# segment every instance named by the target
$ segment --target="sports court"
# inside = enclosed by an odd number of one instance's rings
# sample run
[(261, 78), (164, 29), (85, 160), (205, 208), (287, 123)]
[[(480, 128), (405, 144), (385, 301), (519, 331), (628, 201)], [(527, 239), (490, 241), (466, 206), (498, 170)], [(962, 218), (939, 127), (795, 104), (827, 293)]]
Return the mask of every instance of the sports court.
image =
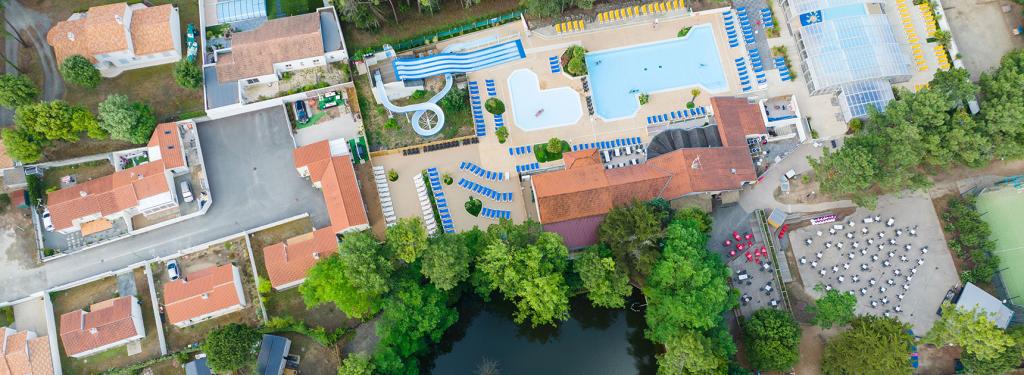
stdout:
[(1024, 210), (1024, 189), (1007, 184), (981, 194), (977, 197), (977, 207), (983, 218), (991, 227), (991, 237), (996, 243), (995, 254), (1000, 257), (1000, 278), (1005, 287), (1010, 298), (1024, 295), (1024, 233), (1021, 229), (1024, 224), (1024, 219), (1021, 215)]

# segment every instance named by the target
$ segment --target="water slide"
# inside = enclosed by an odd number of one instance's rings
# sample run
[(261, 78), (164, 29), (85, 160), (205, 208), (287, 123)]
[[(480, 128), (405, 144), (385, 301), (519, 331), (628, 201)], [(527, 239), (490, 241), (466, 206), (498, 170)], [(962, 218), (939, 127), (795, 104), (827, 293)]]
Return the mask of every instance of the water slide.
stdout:
[[(506, 42), (471, 52), (452, 52), (493, 42), (496, 38), (489, 38), (467, 43), (453, 44), (439, 54), (417, 58), (399, 58), (392, 62), (397, 79), (408, 80), (420, 79), (443, 74), (446, 82), (442, 90), (425, 102), (404, 106), (397, 106), (389, 101), (379, 72), (374, 74), (373, 91), (375, 98), (393, 113), (402, 113), (413, 112), (412, 125), (415, 132), (421, 136), (426, 137), (435, 135), (443, 128), (445, 117), (443, 111), (436, 103), (449, 92), (453, 84), (452, 74), (472, 72), (508, 62), (525, 58), (525, 51), (520, 40)], [(431, 129), (424, 128), (420, 121), (427, 111), (434, 112), (437, 124)]]

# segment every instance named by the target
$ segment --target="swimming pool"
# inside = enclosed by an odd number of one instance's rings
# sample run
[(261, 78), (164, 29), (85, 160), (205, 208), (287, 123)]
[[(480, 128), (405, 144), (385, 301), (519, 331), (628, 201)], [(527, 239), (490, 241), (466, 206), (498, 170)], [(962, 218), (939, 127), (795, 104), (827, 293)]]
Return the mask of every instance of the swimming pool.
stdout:
[(866, 15), (867, 11), (864, 4), (852, 4), (829, 8), (822, 10), (824, 20), (833, 20), (855, 16)]
[(508, 84), (511, 94), (511, 104), (513, 120), (516, 126), (525, 131), (531, 131), (575, 124), (582, 117), (582, 108), (579, 94), (574, 90), (568, 87), (562, 87), (544, 90), (540, 89), (538, 77), (535, 73), (528, 69), (520, 69), (511, 73), (508, 78)]
[[(591, 52), (586, 55), (586, 60), (596, 113), (605, 120), (615, 120), (634, 116), (640, 107), (638, 97), (640, 93), (653, 93), (693, 86), (702, 86), (705, 92), (721, 92), (729, 89), (720, 60), (718, 48), (710, 24), (693, 27), (686, 37), (649, 44), (604, 51)], [(681, 97), (680, 106), (684, 105)]]

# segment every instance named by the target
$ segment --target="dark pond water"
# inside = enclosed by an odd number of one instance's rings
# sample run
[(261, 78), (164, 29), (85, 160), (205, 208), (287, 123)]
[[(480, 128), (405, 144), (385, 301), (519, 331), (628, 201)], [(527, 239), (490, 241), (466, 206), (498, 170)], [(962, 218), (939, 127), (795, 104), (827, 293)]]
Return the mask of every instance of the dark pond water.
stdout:
[[(443, 374), (475, 374), (482, 363), (489, 360), (495, 362), (502, 375), (529, 374), (655, 374), (656, 369), (654, 344), (644, 338), (643, 332), (646, 327), (642, 313), (623, 309), (616, 310), (595, 308), (583, 297), (571, 299), (571, 318), (556, 327), (541, 327), (534, 329), (517, 325), (512, 319), (513, 307), (496, 296), (486, 304), (477, 297), (465, 295), (459, 304), (460, 320), (446, 333), (431, 363), (428, 359), (424, 373)], [(630, 300), (642, 300), (638, 292)]]

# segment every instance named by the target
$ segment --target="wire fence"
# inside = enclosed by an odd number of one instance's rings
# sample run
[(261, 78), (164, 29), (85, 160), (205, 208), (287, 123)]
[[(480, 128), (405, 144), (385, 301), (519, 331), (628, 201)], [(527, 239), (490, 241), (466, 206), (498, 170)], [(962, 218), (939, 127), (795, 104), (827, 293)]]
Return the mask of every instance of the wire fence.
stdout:
[[(508, 13), (453, 27), (437, 32), (429, 33), (390, 44), (394, 51), (399, 52), (419, 47), (473, 32), (505, 24), (516, 20), (522, 17), (523, 11), (514, 11)], [(361, 60), (364, 55), (371, 54), (382, 51), (384, 46), (379, 46), (375, 47), (369, 47), (358, 50), (352, 59)]]

